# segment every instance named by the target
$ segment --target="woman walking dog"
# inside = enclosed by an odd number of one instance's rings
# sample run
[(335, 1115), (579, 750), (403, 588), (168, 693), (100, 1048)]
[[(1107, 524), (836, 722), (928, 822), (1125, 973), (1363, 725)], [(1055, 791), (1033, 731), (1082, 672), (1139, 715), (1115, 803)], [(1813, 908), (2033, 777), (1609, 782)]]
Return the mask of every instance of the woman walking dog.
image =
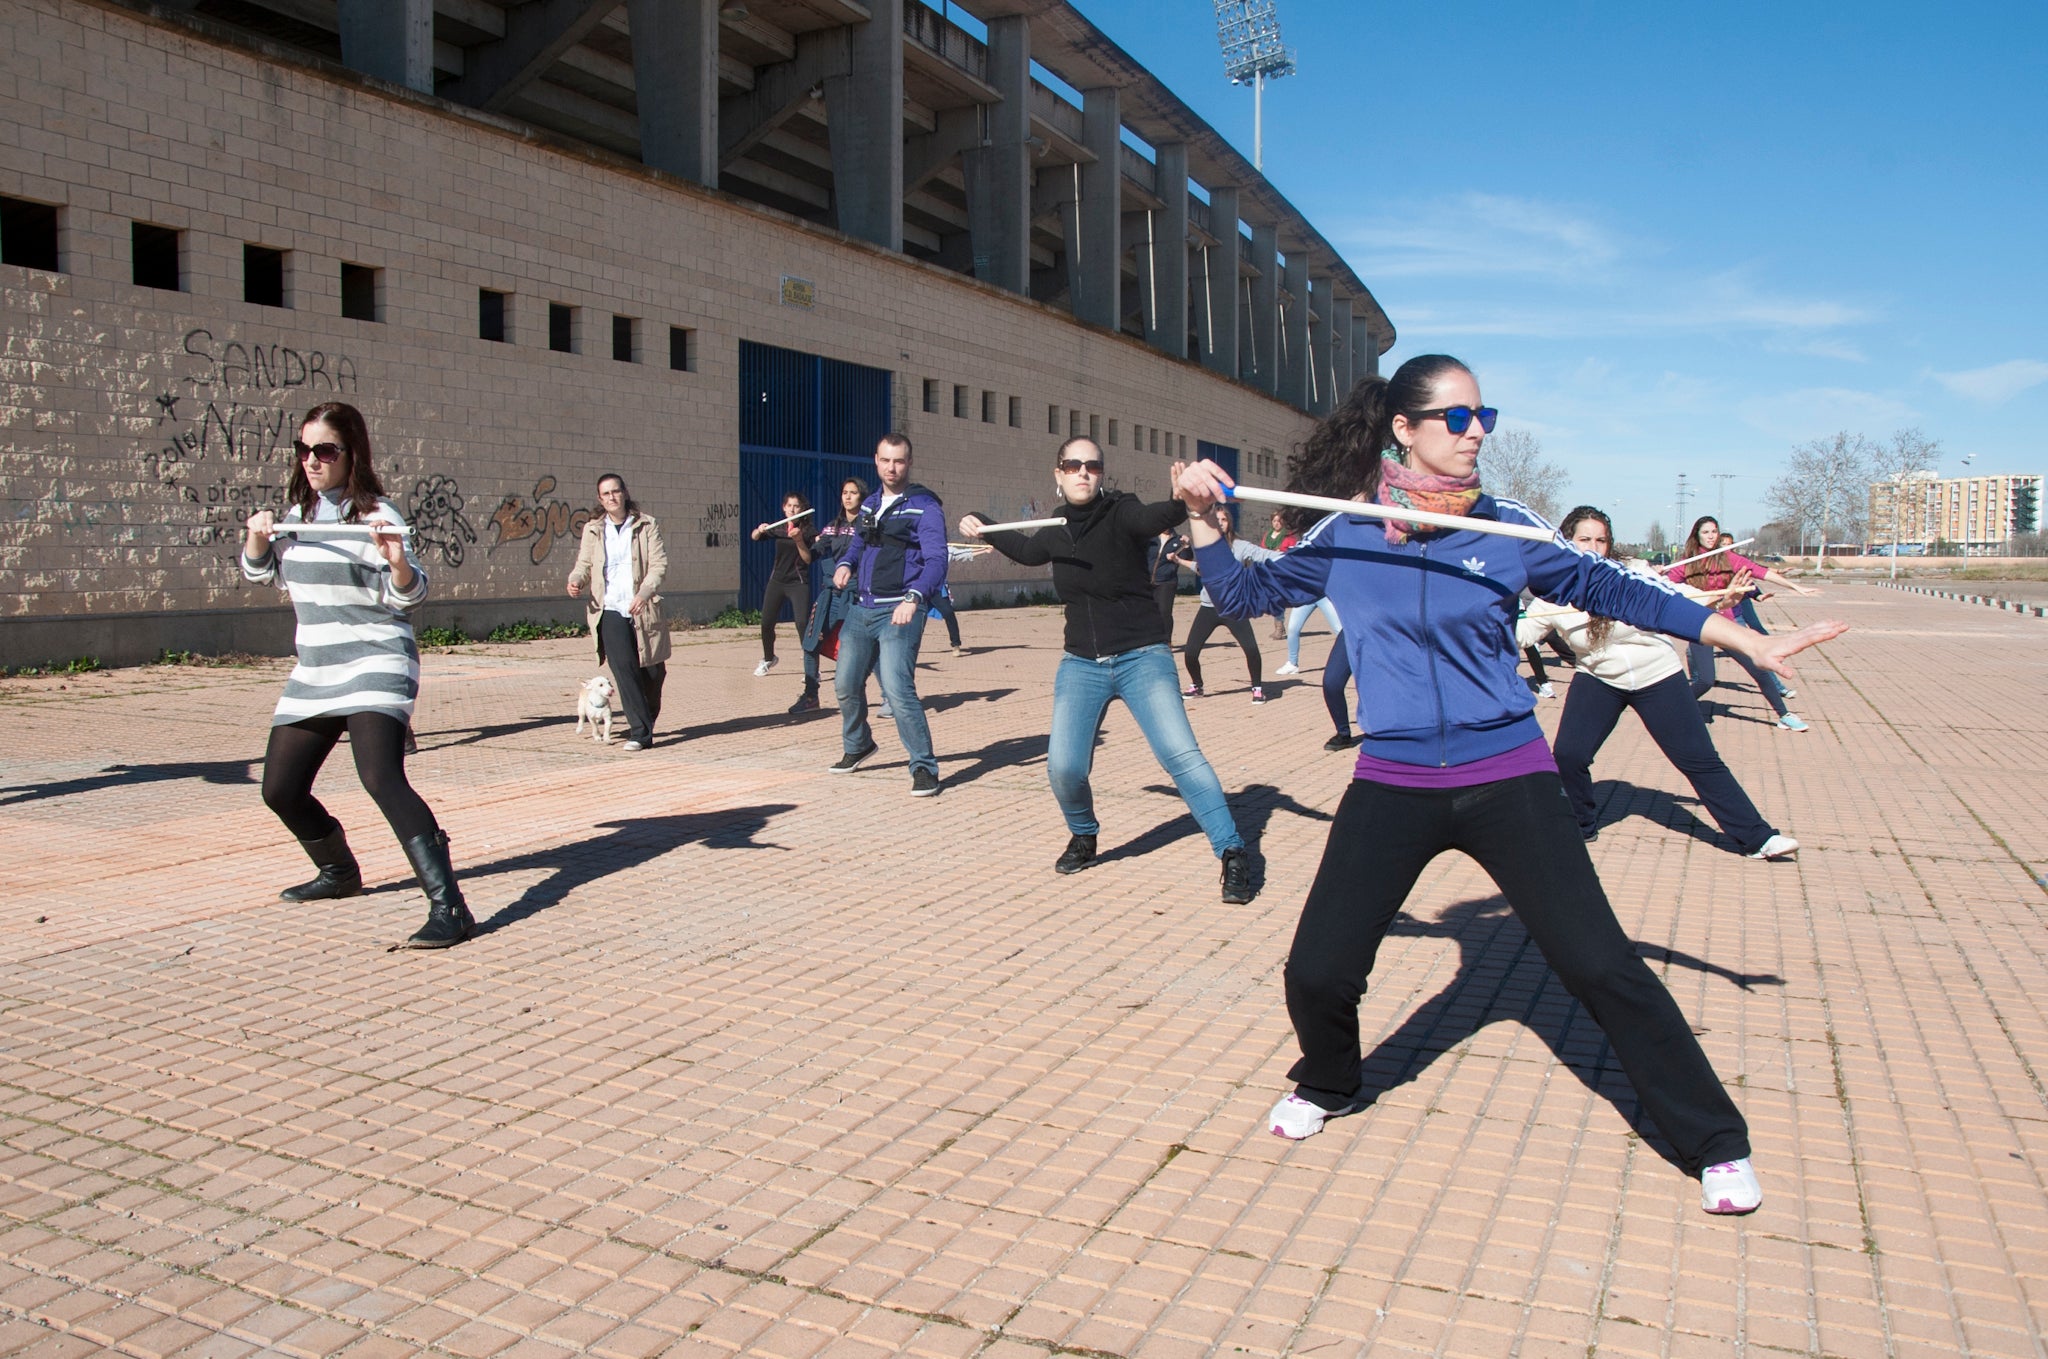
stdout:
[[(428, 919), (397, 948), (442, 949), (467, 940), (475, 926), (452, 870), (448, 838), (406, 776), (403, 754), (420, 682), (418, 652), (408, 612), (427, 597), (428, 577), (397, 532), (405, 524), (375, 475), (366, 423), (357, 408), (337, 401), (312, 407), (301, 426), (282, 519), (263, 509), (248, 517), (240, 569), (252, 583), (280, 583), (295, 606), (297, 661), (273, 715), (261, 789), (265, 802), (301, 844), (318, 871), (312, 880), (281, 892), (281, 900), (302, 902), (351, 897), (362, 891), (362, 874), (339, 821), (311, 794), (317, 773), (345, 731), (360, 781), (393, 830), (429, 902)], [(297, 531), (302, 526), (337, 526), (333, 532)], [(339, 526), (365, 526), (371, 532), (350, 532)]]

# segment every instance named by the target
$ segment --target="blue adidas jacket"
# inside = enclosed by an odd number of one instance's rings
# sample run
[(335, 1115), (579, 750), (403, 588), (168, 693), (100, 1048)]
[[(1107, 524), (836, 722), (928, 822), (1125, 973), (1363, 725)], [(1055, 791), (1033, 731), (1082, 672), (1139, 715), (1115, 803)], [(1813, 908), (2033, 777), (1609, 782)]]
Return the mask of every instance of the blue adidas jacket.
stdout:
[[(1358, 689), (1358, 723), (1366, 752), (1397, 763), (1441, 767), (1472, 763), (1541, 738), (1534, 698), (1518, 674), (1514, 629), (1521, 590), (1656, 631), (1696, 640), (1710, 612), (1665, 583), (1577, 549), (1557, 535), (1547, 544), (1459, 529), (1389, 545), (1381, 521), (1332, 513), (1275, 561), (1240, 563), (1224, 542), (1197, 550), (1202, 581), (1224, 616), (1252, 617), (1330, 597), (1338, 612)], [(1552, 527), (1521, 503), (1482, 494), (1468, 517)]]
[(856, 588), (862, 607), (892, 607), (913, 594), (921, 601), (934, 598), (947, 578), (946, 527), (940, 498), (923, 486), (912, 482), (885, 512), (880, 509), (883, 492), (877, 489), (861, 504), (860, 529), (838, 562), (852, 570), (851, 585)]

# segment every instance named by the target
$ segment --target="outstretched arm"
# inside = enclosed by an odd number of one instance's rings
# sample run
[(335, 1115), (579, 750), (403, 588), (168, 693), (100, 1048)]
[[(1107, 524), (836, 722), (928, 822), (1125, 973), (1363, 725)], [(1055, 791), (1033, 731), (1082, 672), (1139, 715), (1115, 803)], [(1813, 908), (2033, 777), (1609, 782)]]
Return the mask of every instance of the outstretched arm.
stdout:
[(1826, 620), (1808, 625), (1796, 631), (1764, 636), (1715, 613), (1701, 629), (1700, 640), (1704, 643), (1744, 655), (1760, 668), (1787, 678), (1797, 678), (1789, 663), (1791, 657), (1808, 648), (1834, 639), (1849, 630), (1849, 624), (1841, 620)]

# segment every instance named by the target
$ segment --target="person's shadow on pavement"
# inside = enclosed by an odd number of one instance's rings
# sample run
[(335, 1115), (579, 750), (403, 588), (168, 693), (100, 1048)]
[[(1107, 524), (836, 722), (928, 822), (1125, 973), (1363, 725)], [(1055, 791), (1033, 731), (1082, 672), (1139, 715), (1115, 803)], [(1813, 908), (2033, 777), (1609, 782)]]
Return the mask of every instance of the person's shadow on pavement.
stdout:
[[(1632, 1086), (1595, 1021), (1567, 992), (1502, 896), (1455, 903), (1432, 921), (1398, 914), (1388, 936), (1455, 940), (1461, 953), (1457, 972), (1438, 993), (1422, 1003), (1363, 1057), (1360, 1068), (1360, 1097), (1368, 1103), (1417, 1078), (1439, 1057), (1498, 1020), (1517, 1020), (1539, 1037), (1586, 1088), (1611, 1102), (1648, 1144), (1675, 1166), (1679, 1160), (1641, 1112)], [(1638, 942), (1635, 948), (1645, 957), (1717, 976), (1746, 991), (1762, 986), (1783, 986), (1783, 979), (1771, 973), (1742, 974), (1681, 951)]]
[(477, 923), (474, 935), (479, 937), (507, 927), (560, 903), (571, 893), (611, 875), (638, 867), (693, 841), (715, 850), (787, 850), (784, 846), (760, 843), (755, 838), (775, 816), (794, 809), (795, 804), (767, 804), (702, 813), (601, 822), (598, 828), (610, 832), (579, 841), (472, 865), (458, 864), (458, 880), (466, 886), (493, 875), (537, 869), (553, 870), (550, 876), (527, 888), (518, 898)]

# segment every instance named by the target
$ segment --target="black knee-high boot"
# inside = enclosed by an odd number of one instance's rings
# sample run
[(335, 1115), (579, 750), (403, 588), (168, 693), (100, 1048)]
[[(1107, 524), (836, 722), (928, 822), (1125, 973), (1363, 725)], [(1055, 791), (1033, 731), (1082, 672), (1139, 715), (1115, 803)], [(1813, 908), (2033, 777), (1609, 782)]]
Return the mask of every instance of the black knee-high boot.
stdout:
[(430, 834), (404, 841), (402, 847), (428, 900), (430, 910), (427, 920), (415, 934), (396, 947), (411, 949), (436, 949), (449, 947), (468, 939), (474, 931), (475, 924), (453, 874), (447, 833), (438, 829)]
[(316, 840), (299, 840), (300, 844), (318, 871), (317, 876), (310, 881), (282, 890), (280, 900), (298, 902), (344, 898), (358, 895), (362, 890), (362, 879), (359, 865), (348, 846), (342, 825), (337, 821), (328, 835)]

